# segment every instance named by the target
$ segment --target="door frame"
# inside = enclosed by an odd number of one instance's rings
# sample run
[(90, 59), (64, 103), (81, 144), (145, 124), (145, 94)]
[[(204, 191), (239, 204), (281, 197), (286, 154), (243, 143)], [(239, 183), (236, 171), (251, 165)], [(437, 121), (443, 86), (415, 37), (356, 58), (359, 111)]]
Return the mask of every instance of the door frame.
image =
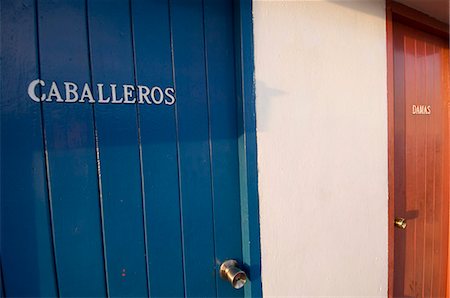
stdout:
[(242, 238), (243, 266), (249, 277), (250, 283), (244, 289), (245, 297), (262, 297), (260, 228), (258, 185), (256, 127), (256, 115), (254, 69), (253, 17), (252, 12), (252, 0), (234, 0), (235, 53), (236, 61), (236, 78), (238, 114), (238, 142), (241, 216)]
[[(394, 208), (395, 196), (394, 187), (395, 183), (394, 166), (394, 110), (394, 56), (393, 23), (400, 22), (412, 27), (438, 36), (448, 40), (449, 36), (449, 26), (421, 12), (399, 3), (390, 0), (386, 0), (386, 27), (387, 49), (387, 74), (388, 120), (388, 213), (388, 297), (393, 298), (394, 268)], [(447, 279), (447, 296), (449, 293), (449, 282)], [(449, 274), (450, 265), (448, 265), (447, 270)]]

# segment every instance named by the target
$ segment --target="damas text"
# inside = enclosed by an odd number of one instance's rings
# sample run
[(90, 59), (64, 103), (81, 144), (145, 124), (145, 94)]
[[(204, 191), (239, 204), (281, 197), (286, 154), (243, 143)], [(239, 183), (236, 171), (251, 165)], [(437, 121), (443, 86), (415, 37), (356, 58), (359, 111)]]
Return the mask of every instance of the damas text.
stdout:
[(158, 105), (163, 104), (171, 106), (176, 102), (175, 92), (173, 87), (162, 88), (157, 86), (150, 87), (142, 85), (122, 85), (118, 87), (117, 84), (96, 84), (95, 89), (91, 88), (87, 82), (82, 87), (73, 82), (63, 82), (59, 88), (55, 81), (48, 84), (42, 80), (37, 79), (30, 82), (28, 89), (28, 94), (31, 99), (36, 102), (78, 103), (88, 103), (93, 104), (97, 103), (102, 104), (135, 104), (135, 103), (152, 105), (153, 104)]
[(430, 115), (431, 113), (431, 106), (429, 105), (412, 105), (412, 114), (415, 115)]

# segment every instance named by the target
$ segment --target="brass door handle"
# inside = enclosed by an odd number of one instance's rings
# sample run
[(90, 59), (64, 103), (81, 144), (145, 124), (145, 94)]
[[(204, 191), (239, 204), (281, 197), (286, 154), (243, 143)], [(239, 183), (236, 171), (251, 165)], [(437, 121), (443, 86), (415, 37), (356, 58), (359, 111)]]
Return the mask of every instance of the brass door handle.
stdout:
[(220, 269), (220, 277), (225, 280), (230, 282), (233, 288), (238, 289), (242, 288), (247, 281), (247, 276), (245, 272), (238, 267), (238, 262), (235, 260), (226, 260), (221, 264)]
[(398, 217), (400, 218), (395, 218), (394, 222), (394, 226), (401, 229), (406, 229), (407, 225), (406, 219), (404, 218), (402, 218)]

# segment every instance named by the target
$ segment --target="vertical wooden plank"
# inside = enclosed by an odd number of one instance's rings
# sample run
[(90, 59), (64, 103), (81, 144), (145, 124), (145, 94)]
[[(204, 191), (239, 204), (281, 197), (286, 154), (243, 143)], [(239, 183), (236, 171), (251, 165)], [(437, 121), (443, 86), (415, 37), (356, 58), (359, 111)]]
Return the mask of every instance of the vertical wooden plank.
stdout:
[[(436, 159), (436, 180), (435, 178), (436, 198), (437, 218), (435, 222), (439, 236), (438, 240), (439, 244), (436, 248), (435, 252), (437, 255), (438, 266), (435, 274), (436, 278), (435, 282), (436, 284), (436, 295), (441, 297), (445, 295), (445, 280), (442, 280), (442, 275), (446, 270), (446, 265), (443, 265), (445, 261), (444, 255), (448, 253), (443, 244), (444, 235), (448, 222), (442, 219), (446, 217), (444, 214), (444, 200), (446, 199), (443, 194), (443, 190), (446, 183), (443, 176), (444, 162), (443, 149), (444, 149), (442, 129), (443, 113), (440, 103), (441, 100), (438, 100), (437, 107), (435, 114), (438, 125), (439, 133), (437, 134), (436, 147), (437, 156)], [(437, 46), (436, 55), (434, 62), (434, 66), (437, 70), (438, 78), (442, 78), (441, 76), (442, 66), (440, 59), (441, 59), (441, 48)], [(437, 79), (434, 83), (435, 96), (439, 98), (442, 94), (442, 84), (441, 79)]]
[[(439, 174), (438, 168), (439, 154), (437, 154), (437, 148), (439, 140), (439, 119), (436, 118), (437, 114), (432, 112), (434, 125), (433, 155), (434, 155), (433, 176), (432, 188), (433, 190), (433, 204), (434, 214), (433, 235), (432, 264), (431, 262), (432, 270), (432, 276), (434, 276), (438, 274), (440, 270), (440, 244), (442, 236), (440, 226), (440, 209), (441, 203), (438, 194), (438, 190), (436, 187), (436, 179)], [(435, 80), (439, 79), (439, 72), (436, 68), (435, 62), (436, 56), (436, 47), (434, 44), (432, 49), (430, 49), (431, 60), (429, 65), (432, 70), (432, 74), (430, 87), (433, 107), (437, 107), (436, 97), (438, 98), (439, 91), (437, 90)], [(431, 297), (439, 295), (439, 281), (432, 277), (431, 285), (431, 291), (430, 295)]]
[(171, 16), (174, 58), (175, 84), (177, 95), (178, 139), (179, 143), (180, 179), (184, 248), (186, 296), (216, 296), (214, 242), (210, 174), (208, 134), (208, 119), (204, 46), (202, 0), (172, 0), (171, 5)]
[[(408, 220), (413, 219), (408, 216), (406, 203), (406, 178), (405, 174), (406, 166), (406, 117), (405, 113), (407, 112), (405, 94), (405, 83), (404, 79), (405, 73), (405, 57), (403, 53), (405, 49), (404, 37), (399, 31), (396, 24), (394, 35), (394, 62), (393, 66), (395, 69), (394, 78), (395, 82), (394, 93), (394, 111), (395, 115), (394, 120), (394, 152), (395, 156), (394, 167), (395, 179), (394, 181), (395, 211), (392, 216), (402, 217)], [(394, 249), (395, 274), (393, 277), (394, 290), (393, 288), (393, 296), (398, 297), (406, 295), (411, 291), (407, 280), (409, 280), (406, 271), (406, 260), (411, 251), (406, 249), (407, 246), (412, 247), (413, 241), (412, 234), (401, 230), (397, 229), (394, 231), (395, 251)]]
[(0, 298), (6, 297), (5, 292), (3, 276), (3, 267), (1, 261), (0, 262)]
[(449, 153), (449, 124), (448, 103), (450, 94), (449, 85), (450, 81), (449, 70), (448, 45), (448, 38), (446, 41), (442, 40), (438, 43), (439, 53), (439, 58), (435, 57), (436, 65), (439, 66), (439, 73), (441, 78), (436, 85), (440, 93), (438, 98), (440, 98), (439, 104), (441, 108), (439, 124), (441, 129), (440, 139), (438, 152), (440, 152), (442, 165), (441, 163), (437, 169), (440, 174), (438, 177), (441, 181), (435, 181), (440, 184), (439, 189), (439, 196), (442, 203), (441, 216), (441, 237), (440, 241), (441, 253), (441, 263), (440, 274), (436, 276), (439, 280), (439, 295), (444, 296), (450, 294), (446, 292), (448, 286), (447, 281), (449, 253), (448, 247), (449, 231), (449, 202), (450, 198), (449, 185), (450, 178), (449, 177), (450, 172), (449, 171), (450, 158)]
[[(445, 114), (444, 123), (445, 127), (444, 132), (444, 139), (447, 140), (446, 144), (444, 164), (448, 166), (444, 168), (444, 181), (450, 181), (450, 68), (449, 45), (449, 36), (446, 41), (442, 46), (443, 64), (443, 77), (448, 79), (443, 81), (444, 103), (443, 102), (444, 116)], [(449, 210), (450, 200), (450, 183), (447, 183), (444, 196), (448, 198), (445, 202), (444, 217), (447, 223), (447, 228), (444, 234), (444, 243), (447, 253), (450, 249), (449, 241), (450, 239), (449, 233), (450, 227), (449, 219), (450, 220)], [(450, 295), (450, 253), (445, 254), (446, 261), (444, 263), (446, 267), (446, 277), (443, 284), (448, 283), (443, 287), (445, 295)]]
[[(145, 250), (139, 151), (136, 107), (135, 103), (106, 104), (96, 103), (95, 108), (95, 117), (98, 141), (102, 197), (104, 216), (105, 242), (109, 290), (110, 296), (123, 297), (140, 297), (148, 295)], [(131, 33), (130, 5), (128, 0), (118, 1), (90, 1), (88, 5), (89, 27), (89, 37), (91, 54), (93, 86), (104, 83), (104, 98), (112, 97), (112, 92), (109, 84), (117, 84), (117, 91), (116, 98), (120, 101), (124, 96), (123, 85), (134, 85), (133, 53)], [(98, 89), (95, 93), (98, 99)], [(132, 97), (137, 97), (134, 91)]]
[(416, 131), (417, 127), (416, 119), (412, 117), (411, 108), (416, 99), (416, 74), (415, 70), (416, 64), (416, 44), (414, 39), (404, 35), (404, 50), (405, 60), (404, 64), (405, 98), (405, 132), (406, 136), (405, 143), (405, 191), (406, 209), (412, 215), (408, 217), (410, 224), (407, 234), (405, 265), (405, 284), (404, 286), (405, 292), (413, 296), (417, 296), (418, 280), (416, 273), (421, 271), (417, 264), (417, 258), (418, 254), (417, 249), (417, 236), (421, 228), (420, 219), (421, 215), (419, 205), (417, 198), (417, 164), (416, 160), (417, 152), (417, 134), (410, 134), (409, 131)]
[[(424, 263), (426, 236), (426, 207), (427, 203), (426, 190), (426, 158), (427, 154), (426, 149), (426, 125), (427, 117), (422, 115), (413, 115), (410, 112), (410, 117), (413, 117), (416, 127), (413, 131), (415, 135), (416, 156), (414, 160), (416, 173), (415, 178), (415, 189), (414, 194), (417, 203), (419, 214), (417, 219), (416, 254), (416, 296), (423, 296), (424, 286), (424, 272), (426, 264)], [(423, 105), (425, 98), (425, 45), (421, 39), (414, 38), (415, 46), (415, 69), (406, 70), (414, 73), (415, 78), (415, 82), (407, 87), (415, 89), (415, 93), (410, 95), (408, 98), (409, 105), (406, 107), (412, 107), (412, 105)]]
[[(239, 179), (239, 168), (237, 134), (237, 98), (235, 84), (235, 56), (233, 22), (233, 2), (224, 0), (208, 0), (204, 2), (205, 28), (205, 44), (207, 56), (207, 74), (209, 106), (211, 161), (213, 184), (214, 212), (216, 241), (216, 265), (218, 266), (227, 259), (236, 259), (242, 264), (242, 254)], [(217, 275), (218, 297), (243, 297), (244, 289), (237, 291), (228, 284)]]
[(28, 83), (39, 78), (37, 30), (35, 1), (29, 0), (20, 1), (6, 0), (1, 2), (1, 96), (1, 168), (2, 174), (0, 179), (1, 191), (1, 254), (4, 286), (9, 297), (28, 296), (41, 296), (50, 297), (58, 295), (53, 250), (45, 164), (41, 120), (41, 111), (40, 104), (32, 101), (27, 94)]
[[(106, 296), (98, 190), (98, 183), (92, 117), (92, 107), (88, 104), (63, 104), (56, 102), (56, 96), (50, 101), (44, 101), (43, 106), (47, 144), (50, 179), (50, 192), (53, 199), (53, 203), (57, 265), (61, 296)], [(46, 82), (45, 92), (48, 96), (51, 83), (54, 80), (62, 91), (65, 81), (73, 82), (81, 86), (90, 81), (88, 55), (85, 1), (44, 1), (38, 1), (40, 57), (42, 79)]]
[(436, 218), (434, 224), (435, 237), (436, 245), (434, 251), (434, 255), (436, 267), (433, 272), (434, 278), (433, 282), (434, 286), (433, 292), (435, 296), (442, 296), (446, 293), (442, 291), (444, 282), (441, 277), (441, 276), (446, 270), (442, 264), (444, 263), (444, 256), (447, 252), (445, 248), (444, 239), (445, 228), (443, 227), (448, 224), (444, 219), (444, 199), (442, 192), (444, 181), (442, 176), (442, 172), (444, 161), (442, 153), (443, 153), (443, 141), (442, 120), (441, 91), (442, 84), (441, 79), (441, 72), (440, 53), (441, 49), (438, 45), (435, 49), (433, 60), (433, 66), (436, 76), (433, 82), (434, 100), (433, 104), (434, 110), (432, 114), (436, 122), (436, 138), (435, 142), (436, 162), (435, 168), (434, 191), (436, 206)]
[[(425, 297), (432, 297), (433, 265), (433, 253), (436, 236), (434, 230), (437, 212), (435, 211), (436, 202), (434, 194), (435, 192), (434, 186), (435, 174), (435, 162), (436, 152), (435, 150), (436, 136), (438, 132), (438, 124), (436, 121), (433, 111), (431, 115), (427, 115), (426, 119), (426, 154), (425, 158), (426, 174), (426, 187), (425, 191), (426, 201), (426, 218), (425, 222), (426, 232), (424, 249), (425, 247), (424, 264), (424, 290), (423, 292)], [(425, 105), (430, 105), (432, 109), (436, 107), (435, 104), (436, 99), (433, 88), (433, 81), (435, 80), (433, 63), (434, 57), (434, 48), (432, 44), (425, 41), (425, 53), (424, 57), (425, 63), (425, 71), (424, 75), (425, 81)]]
[[(180, 208), (178, 180), (177, 141), (175, 121), (175, 105), (154, 104), (150, 106), (139, 106), (141, 140), (142, 152), (142, 174), (144, 178), (145, 194), (145, 207), (148, 241), (148, 258), (150, 294), (155, 297), (184, 297), (183, 249), (182, 245)], [(173, 87), (171, 37), (169, 19), (169, 5), (168, 0), (163, 1), (159, 0), (150, 1), (144, 0), (137, 0), (132, 2), (133, 25), (134, 31), (136, 80), (138, 85), (157, 85), (163, 88)]]
[[(441, 164), (441, 159), (440, 154), (438, 154), (440, 139), (439, 133), (440, 135), (439, 112), (435, 109), (439, 109), (439, 98), (436, 103), (436, 100), (439, 96), (439, 88), (436, 87), (441, 83), (435, 81), (438, 81), (440, 76), (439, 71), (436, 67), (437, 66), (435, 62), (436, 56), (440, 56), (435, 52), (440, 52), (434, 45), (431, 57), (430, 69), (433, 69), (433, 78), (430, 88), (432, 91), (432, 108), (433, 106), (432, 116), (434, 120), (435, 131), (434, 132), (435, 136), (433, 145), (434, 157), (435, 162), (433, 172), (434, 179), (432, 184), (434, 201), (434, 213), (435, 215), (433, 229), (433, 236), (434, 244), (432, 259), (432, 272), (433, 276), (437, 276), (440, 274), (441, 260), (442, 223), (441, 219), (442, 199), (439, 194), (439, 188), (438, 184), (439, 178), (439, 168)], [(440, 292), (439, 287), (440, 283), (438, 279), (433, 278), (432, 283), (432, 290), (431, 295), (438, 296)]]
[[(423, 264), (424, 222), (424, 210), (425, 201), (423, 188), (424, 174), (423, 160), (424, 156), (423, 140), (424, 134), (423, 121), (423, 117), (413, 115), (409, 111), (407, 119), (410, 125), (407, 124), (407, 159), (406, 163), (407, 195), (407, 200), (414, 202), (414, 207), (417, 213), (414, 219), (414, 243), (413, 247), (414, 257), (414, 266), (413, 277), (411, 281), (414, 296), (420, 297), (422, 295), (423, 283), (422, 279), (423, 275)], [(421, 49), (421, 44), (410, 34), (407, 38), (407, 44), (408, 50), (405, 65), (406, 83), (406, 108), (409, 109), (421, 100), (421, 72), (420, 74), (421, 66), (418, 60), (419, 52)], [(408, 154), (411, 148), (411, 154)]]
[[(442, 45), (443, 65), (442, 73), (444, 78), (442, 87), (444, 95), (443, 105), (444, 121), (444, 140), (446, 139), (445, 145), (446, 147), (444, 151), (445, 156), (444, 161), (444, 172), (444, 181), (450, 181), (450, 71), (449, 48), (449, 38), (447, 34), (447, 38)], [(446, 222), (447, 229), (444, 233), (443, 242), (447, 252), (445, 255), (444, 268), (446, 277), (443, 281), (444, 285), (443, 292), (446, 296), (450, 295), (450, 253), (449, 251), (450, 247), (449, 242), (450, 238), (449, 234), (450, 224), (449, 222), (450, 218), (449, 212), (450, 196), (450, 183), (447, 183), (444, 193), (444, 198), (449, 198), (444, 200), (444, 219)]]

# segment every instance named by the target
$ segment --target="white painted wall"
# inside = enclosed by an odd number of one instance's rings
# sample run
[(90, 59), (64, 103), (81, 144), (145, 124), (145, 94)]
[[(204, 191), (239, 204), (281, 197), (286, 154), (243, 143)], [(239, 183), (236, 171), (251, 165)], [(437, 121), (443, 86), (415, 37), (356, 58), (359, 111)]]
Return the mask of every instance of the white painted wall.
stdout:
[(387, 111), (385, 9), (384, 0), (348, 1), (266, 1), (254, 0), (254, 36), (255, 40), (257, 127), (262, 254), (262, 271), (264, 296), (387, 296), (387, 247), (388, 182), (387, 155)]

